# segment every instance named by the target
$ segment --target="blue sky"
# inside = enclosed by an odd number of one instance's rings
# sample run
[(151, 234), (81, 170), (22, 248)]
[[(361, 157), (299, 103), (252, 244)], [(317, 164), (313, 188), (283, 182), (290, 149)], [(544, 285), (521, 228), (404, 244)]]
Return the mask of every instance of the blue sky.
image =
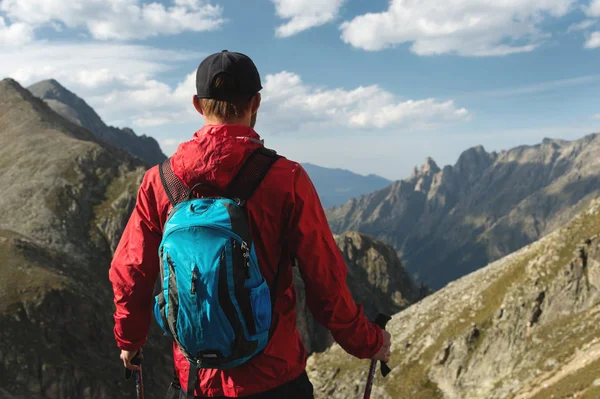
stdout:
[(108, 124), (133, 127), (138, 134), (153, 135), (168, 155), (203, 124), (190, 105), (194, 89), (193, 72), (205, 55), (225, 49), (247, 53), (259, 67), (265, 89), (257, 129), (269, 146), (292, 159), (330, 167), (340, 167), (364, 174), (375, 173), (391, 179), (404, 178), (429, 155), (441, 165), (453, 163), (464, 149), (481, 143), (489, 151), (536, 143), (546, 137), (575, 139), (600, 129), (600, 0), (449, 0), (443, 3), (429, 0), (229, 0), (215, 1), (191, 0), (86, 0), (77, 6), (70, 0), (0, 0), (0, 77), (13, 77), (25, 86), (45, 78), (55, 78), (90, 103)]

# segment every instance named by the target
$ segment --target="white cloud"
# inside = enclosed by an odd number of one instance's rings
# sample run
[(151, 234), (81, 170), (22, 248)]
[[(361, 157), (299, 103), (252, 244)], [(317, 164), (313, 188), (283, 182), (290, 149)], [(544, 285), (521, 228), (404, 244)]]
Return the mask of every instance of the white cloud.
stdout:
[(14, 47), (20, 46), (33, 40), (33, 29), (29, 25), (21, 23), (15, 23), (8, 25), (5, 20), (1, 15), (0, 17), (0, 45), (3, 47), (15, 46)]
[[(334, 127), (350, 129), (380, 129), (385, 128), (422, 129), (446, 122), (460, 121), (469, 119), (470, 115), (466, 109), (457, 107), (453, 101), (438, 101), (434, 99), (412, 100), (400, 101), (391, 93), (375, 85), (348, 90), (340, 89), (323, 89), (305, 84), (297, 74), (284, 71), (277, 74), (266, 75), (262, 94), (263, 100), (257, 128), (274, 133), (301, 131), (307, 129), (320, 130)], [(192, 98), (195, 91), (195, 72), (188, 75), (176, 88), (172, 89), (166, 84), (154, 80), (150, 80), (135, 88), (119, 90), (91, 99), (105, 114), (120, 115), (129, 114), (134, 115), (133, 122), (134, 126), (145, 127), (188, 122), (201, 119), (192, 106)], [(174, 142), (164, 144), (173, 146)]]
[(578, 23), (570, 25), (567, 31), (569, 32), (578, 31), (582, 31), (587, 29), (595, 25), (598, 21), (591, 19), (587, 19)]
[(334, 127), (352, 129), (377, 129), (388, 128), (411, 129), (425, 128), (443, 122), (467, 120), (470, 115), (466, 109), (456, 107), (453, 101), (440, 102), (434, 99), (414, 100), (399, 100), (391, 93), (375, 85), (357, 88), (352, 90), (319, 88), (305, 84), (297, 74), (286, 71), (266, 76), (263, 98), (263, 112), (258, 114), (260, 125), (273, 132), (320, 130)]
[(192, 105), (192, 98), (196, 91), (195, 86), (195, 72), (187, 75), (183, 82), (173, 89), (169, 85), (154, 79), (150, 79), (130, 88), (118, 88), (104, 95), (93, 97), (89, 99), (107, 115), (130, 115), (133, 125), (139, 127), (151, 127), (169, 124), (176, 124), (188, 122), (195, 119), (201, 119)]
[(380, 13), (371, 13), (359, 16), (341, 26), (343, 40), (355, 47), (371, 51), (380, 50), (404, 43), (412, 43), (411, 50), (420, 55), (429, 55), (451, 53), (467, 56), (498, 56), (533, 51), (548, 35), (539, 26), (546, 16), (561, 17), (568, 13), (576, 0), (514, 0), (508, 1), (486, 0), (391, 0), (388, 10)]
[(278, 27), (276, 31), (277, 36), (282, 37), (288, 37), (308, 29), (325, 24), (334, 20), (338, 15), (340, 9), (346, 0), (274, 0), (277, 15), (281, 18), (291, 20), (285, 24)]
[[(190, 53), (157, 49), (149, 46), (117, 44), (102, 42), (81, 43), (34, 43), (0, 52), (0, 77), (12, 77), (25, 86), (44, 79), (54, 78), (88, 102), (109, 125), (131, 125), (142, 133), (144, 128), (188, 123), (202, 120), (191, 104), (195, 92), (195, 70), (181, 77), (181, 83), (175, 86), (166, 83), (162, 75), (174, 76), (174, 70), (183, 62), (193, 60), (198, 63), (206, 54)], [(264, 76), (263, 106), (259, 115), (259, 128), (271, 132), (301, 131), (308, 129), (324, 131), (328, 128), (357, 129), (380, 129), (384, 128), (410, 130), (425, 128), (438, 124), (468, 119), (470, 115), (466, 109), (456, 106), (454, 102), (431, 99), (408, 100), (402, 99), (376, 85), (362, 86), (351, 89), (315, 87), (304, 83), (299, 75), (286, 71)]]
[(100, 115), (106, 122), (112, 124), (121, 121), (144, 127), (175, 121), (182, 115), (188, 118), (185, 105), (190, 102), (195, 90), (193, 77), (188, 77), (186, 82), (173, 89), (161, 80), (161, 75), (173, 71), (181, 62), (193, 60), (197, 64), (204, 58), (206, 54), (158, 49), (150, 46), (117, 44), (98, 42), (70, 43), (41, 43), (37, 42), (17, 48), (7, 48), (0, 52), (0, 77), (11, 77), (26, 86), (44, 79), (54, 78), (70, 90), (86, 100)]
[(592, 117), (595, 119), (600, 120), (600, 113), (596, 114)]
[(586, 14), (591, 17), (600, 17), (600, 0), (592, 0), (589, 6), (585, 10)]
[[(390, 128), (419, 129), (431, 127), (439, 123), (466, 120), (470, 115), (466, 109), (457, 107), (452, 100), (443, 102), (432, 99), (398, 101), (393, 94), (375, 85), (348, 90), (340, 89), (322, 89), (304, 84), (296, 73), (284, 72), (265, 76), (263, 101), (257, 128), (270, 132), (285, 132), (336, 127), (351, 129), (373, 129)], [(188, 122), (201, 119), (192, 106), (192, 98), (195, 91), (195, 72), (191, 73), (174, 89), (154, 79), (133, 88), (118, 89), (104, 95), (91, 98), (91, 102), (101, 109), (104, 114), (117, 115), (131, 114), (134, 126), (146, 127)]]
[(205, 31), (217, 29), (224, 23), (221, 7), (209, 4), (202, 0), (174, 0), (173, 5), (166, 7), (160, 3), (142, 3), (138, 0), (87, 0), (83, 1), (63, 0), (3, 0), (0, 5), (0, 9), (13, 21), (34, 27), (49, 26), (60, 29), (60, 23), (70, 28), (86, 28), (93, 38), (102, 40), (111, 39), (125, 40), (132, 39), (141, 39), (162, 34), (176, 34), (185, 31)]
[(151, 77), (174, 69), (179, 62), (190, 60), (201, 60), (205, 55), (200, 53), (166, 50), (143, 45), (117, 44), (94, 42), (71, 43), (67, 42), (36, 42), (17, 48), (7, 48), (0, 52), (0, 76), (9, 76), (26, 85), (42, 79), (54, 78), (87, 93), (111, 85), (122, 87), (133, 87), (145, 82)]
[(593, 32), (588, 38), (584, 46), (585, 48), (590, 49), (600, 48), (600, 31), (596, 31), (598, 32)]

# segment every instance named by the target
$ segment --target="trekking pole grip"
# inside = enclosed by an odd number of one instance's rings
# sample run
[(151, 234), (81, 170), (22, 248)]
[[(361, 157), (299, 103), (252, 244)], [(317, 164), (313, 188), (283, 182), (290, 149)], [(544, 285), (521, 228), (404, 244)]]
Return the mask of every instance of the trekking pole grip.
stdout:
[[(385, 314), (381, 313), (377, 315), (377, 316), (374, 323), (384, 330), (386, 329), (387, 322), (388, 323), (391, 319), (391, 317)], [(391, 371), (390, 367), (385, 363), (386, 362), (381, 361), (381, 373), (383, 377), (386, 377)]]

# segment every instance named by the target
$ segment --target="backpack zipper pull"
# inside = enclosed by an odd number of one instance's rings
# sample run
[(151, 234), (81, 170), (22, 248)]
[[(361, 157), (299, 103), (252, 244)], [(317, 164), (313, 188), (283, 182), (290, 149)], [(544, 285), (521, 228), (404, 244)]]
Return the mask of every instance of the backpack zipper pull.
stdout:
[(195, 269), (192, 272), (192, 279), (191, 294), (193, 295), (197, 294), (196, 293), (197, 273)]
[(242, 248), (243, 254), (244, 259), (245, 257), (246, 267), (246, 278), (249, 279), (250, 277), (250, 249), (248, 245), (245, 241), (242, 241), (241, 250)]

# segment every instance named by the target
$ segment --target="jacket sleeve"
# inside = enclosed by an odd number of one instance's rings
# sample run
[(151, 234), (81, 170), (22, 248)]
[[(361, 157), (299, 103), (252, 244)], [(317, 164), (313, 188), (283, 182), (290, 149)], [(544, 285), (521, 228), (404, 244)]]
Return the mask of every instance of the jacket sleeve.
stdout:
[(136, 351), (145, 344), (151, 323), (154, 285), (159, 271), (158, 249), (162, 236), (157, 209), (147, 173), (138, 192), (136, 203), (114, 255), (109, 272), (109, 278), (112, 284), (114, 295), (114, 302), (116, 309), (114, 315), (114, 333), (118, 348), (123, 350)]
[(304, 169), (297, 164), (294, 178), (293, 203), (288, 229), (288, 241), (292, 254), (298, 261), (298, 266), (305, 283), (307, 304), (315, 319), (330, 330), (335, 340), (345, 351), (358, 358), (370, 358), (381, 348), (383, 341), (381, 329), (366, 318), (362, 306), (355, 303), (346, 281), (347, 267), (331, 231), (322, 205), (312, 182)]

